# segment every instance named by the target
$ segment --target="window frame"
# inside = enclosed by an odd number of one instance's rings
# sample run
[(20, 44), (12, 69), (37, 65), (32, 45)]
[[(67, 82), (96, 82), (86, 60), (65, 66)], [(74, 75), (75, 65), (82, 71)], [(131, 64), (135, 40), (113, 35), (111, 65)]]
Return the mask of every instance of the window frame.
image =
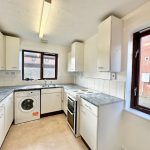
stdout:
[(140, 64), (141, 48), (140, 50), (141, 46), (141, 38), (145, 36), (150, 35), (150, 28), (146, 28), (146, 29), (139, 31), (133, 34), (133, 46), (132, 63), (132, 75), (131, 92), (131, 102), (130, 104), (131, 108), (132, 108), (145, 113), (148, 114), (150, 114), (150, 108), (142, 106), (138, 104), (139, 98), (139, 86), (140, 70)]
[[(24, 78), (24, 53), (27, 52), (37, 53), (41, 54), (41, 62), (40, 65), (41, 63), (40, 68), (40, 79), (37, 80), (57, 80), (58, 72), (58, 54), (54, 53), (42, 52), (30, 50), (24, 50), (23, 48), (22, 53), (22, 80), (28, 80)], [(55, 77), (53, 78), (43, 78), (43, 60), (44, 56), (43, 58), (44, 55), (53, 56), (55, 56)], [(28, 79), (31, 80), (33, 79)]]

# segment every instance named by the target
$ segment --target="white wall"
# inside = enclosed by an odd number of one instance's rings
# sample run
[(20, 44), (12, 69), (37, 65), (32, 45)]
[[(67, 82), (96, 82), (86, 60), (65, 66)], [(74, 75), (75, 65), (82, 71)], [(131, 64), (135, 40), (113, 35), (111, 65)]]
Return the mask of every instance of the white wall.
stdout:
[[(126, 104), (127, 102), (126, 108), (128, 108), (130, 104), (131, 82), (131, 76), (132, 56), (132, 47), (133, 33), (140, 30), (150, 26), (150, 2), (147, 3), (131, 13), (124, 17), (124, 51), (123, 51), (127, 61), (127, 70), (126, 97)], [(126, 148), (126, 150), (146, 150), (150, 149), (150, 141), (149, 143), (150, 135), (150, 121), (134, 115), (135, 114), (129, 113), (131, 112), (124, 111), (123, 116), (122, 128), (122, 132), (123, 138), (122, 143)], [(146, 117), (148, 115), (143, 114), (141, 115)]]
[[(22, 39), (21, 42), (21, 50), (23, 49), (39, 51), (47, 52), (58, 53), (58, 79), (53, 81), (55, 83), (72, 83), (73, 81), (73, 75), (67, 72), (67, 55), (69, 48), (67, 47), (56, 45), (40, 43), (30, 41)], [(32, 84), (36, 84), (45, 83), (42, 81), (22, 81), (22, 78), (21, 71), (0, 71), (0, 86), (4, 86), (21, 85)]]

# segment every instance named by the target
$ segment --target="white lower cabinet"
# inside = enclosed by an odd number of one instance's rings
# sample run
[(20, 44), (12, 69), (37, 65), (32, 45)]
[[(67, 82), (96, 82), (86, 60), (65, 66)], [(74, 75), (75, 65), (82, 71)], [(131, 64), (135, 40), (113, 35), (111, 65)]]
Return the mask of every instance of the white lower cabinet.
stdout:
[(42, 89), (41, 94), (41, 114), (45, 114), (48, 113), (62, 110), (61, 103), (62, 95), (61, 97), (62, 92), (61, 94), (61, 88), (56, 88), (54, 89)]
[(68, 99), (67, 92), (64, 91), (63, 104), (63, 109), (65, 114), (67, 115), (67, 111)]
[(4, 116), (4, 103), (3, 105), (1, 101), (0, 106), (0, 148), (2, 144), (5, 136), (4, 130), (5, 132), (5, 126), (4, 121), (5, 123)]
[(0, 104), (0, 146), (1, 146), (6, 135), (13, 121), (13, 93), (11, 94), (3, 100)]
[(98, 122), (98, 118), (97, 113), (98, 115), (98, 110), (96, 106), (93, 105), (82, 99), (81, 98), (80, 109), (80, 133), (82, 137), (86, 142), (91, 149), (93, 150), (97, 150), (97, 134)]
[(4, 101), (5, 107), (5, 133), (6, 135), (13, 121), (13, 93), (7, 97)]

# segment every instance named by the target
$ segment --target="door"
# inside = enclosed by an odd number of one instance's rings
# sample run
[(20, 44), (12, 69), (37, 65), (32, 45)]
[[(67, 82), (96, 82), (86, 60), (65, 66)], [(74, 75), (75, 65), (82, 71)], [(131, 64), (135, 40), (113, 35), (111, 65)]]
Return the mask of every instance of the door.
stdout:
[(51, 112), (60, 111), (61, 109), (61, 93), (43, 93), (41, 96), (41, 114), (49, 113)]
[(88, 110), (82, 106), (80, 106), (80, 133), (83, 138), (92, 150), (97, 150), (97, 126), (98, 128), (97, 123), (97, 117), (95, 116)]
[(64, 95), (63, 104), (63, 109), (65, 114), (67, 115), (67, 111), (68, 99), (67, 93), (64, 91)]
[(13, 121), (13, 94), (9, 95), (4, 101), (5, 107), (5, 133), (6, 135)]
[(15, 37), (6, 36), (6, 70), (19, 70), (19, 57), (20, 43), (20, 39)]
[(108, 19), (101, 23), (99, 27), (98, 38), (98, 64), (97, 68), (98, 66), (98, 71), (110, 71), (110, 52), (111, 46), (110, 48), (111, 44), (111, 18), (108, 18)]
[(2, 144), (5, 136), (4, 129), (4, 105), (2, 104), (0, 104), (0, 148)]
[(4, 36), (0, 31), (0, 70), (4, 70), (5, 68), (5, 55), (4, 42)]

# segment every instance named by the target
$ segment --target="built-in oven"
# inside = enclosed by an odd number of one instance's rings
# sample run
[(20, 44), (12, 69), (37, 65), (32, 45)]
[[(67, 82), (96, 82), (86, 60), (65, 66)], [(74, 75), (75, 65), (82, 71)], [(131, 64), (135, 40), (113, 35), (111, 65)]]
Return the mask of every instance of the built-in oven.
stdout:
[(67, 119), (68, 123), (74, 134), (76, 134), (76, 130), (77, 126), (76, 121), (77, 123), (77, 101), (71, 97), (69, 95), (68, 97), (68, 106), (67, 115)]

